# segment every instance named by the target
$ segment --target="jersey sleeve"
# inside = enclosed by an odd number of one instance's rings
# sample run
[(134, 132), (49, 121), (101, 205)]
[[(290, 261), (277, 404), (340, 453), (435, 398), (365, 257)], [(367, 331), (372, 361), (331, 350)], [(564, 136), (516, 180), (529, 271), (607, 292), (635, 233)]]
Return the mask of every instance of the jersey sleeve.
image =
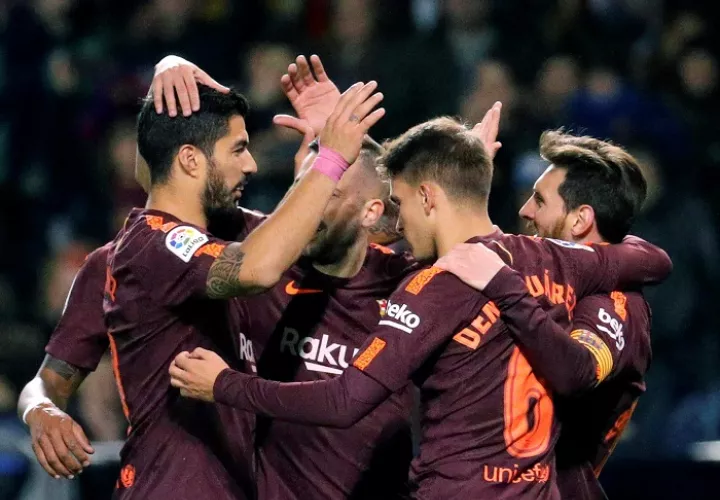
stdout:
[[(148, 244), (135, 255), (128, 256), (131, 272), (145, 291), (154, 301), (167, 306), (176, 306), (193, 297), (206, 297), (208, 273), (213, 263), (230, 242), (216, 238), (208, 233), (189, 225), (177, 225), (166, 231), (153, 229)], [(118, 252), (130, 253), (135, 249), (131, 247)], [(113, 272), (122, 272), (119, 264)]]
[(488, 300), (479, 300), (484, 296), (462, 284), (455, 276), (436, 267), (430, 267), (416, 274), (393, 293), (388, 301), (385, 314), (379, 322), (373, 335), (360, 350), (353, 363), (353, 367), (361, 371), (393, 392), (398, 390), (407, 384), (413, 375), (438, 349), (451, 340), (455, 333), (469, 325), (470, 321)]
[(76, 276), (67, 297), (63, 313), (51, 336), (45, 350), (47, 354), (87, 371), (94, 371), (109, 346), (103, 314), (103, 298), (106, 270), (107, 247), (102, 247), (90, 254)]
[[(609, 293), (614, 290), (633, 288), (660, 283), (668, 277), (672, 269), (672, 262), (665, 251), (640, 238), (632, 236), (626, 237), (622, 243), (613, 245), (585, 245), (554, 239), (519, 236), (503, 241), (512, 245), (509, 251), (504, 245), (487, 245), (514, 267), (513, 261), (518, 257), (527, 262), (534, 261), (562, 269), (569, 281), (577, 284), (575, 292), (578, 297), (583, 297), (597, 293)], [(543, 254), (546, 260), (538, 259)]]
[[(415, 371), (443, 344), (451, 341), (453, 335), (467, 320), (478, 305), (478, 293), (461, 284), (457, 278), (436, 268), (429, 268), (417, 274), (390, 297), (385, 315), (378, 325), (375, 332), (361, 348), (352, 365), (341, 376), (322, 381), (287, 383), (272, 381), (230, 370), (223, 371), (215, 381), (213, 393), (217, 402), (242, 410), (304, 424), (344, 427), (349, 427), (369, 413), (396, 390), (406, 385)], [(458, 293), (458, 286), (464, 293)]]
[(630, 338), (634, 334), (641, 334), (650, 330), (650, 321), (649, 310), (639, 294), (632, 292), (638, 296), (636, 302), (642, 302), (642, 307), (631, 307), (628, 300), (629, 296), (622, 292), (615, 291), (609, 294), (599, 294), (584, 298), (577, 305), (570, 335), (575, 340), (585, 345), (594, 352), (605, 353), (604, 357), (598, 357), (598, 366), (603, 359), (605, 364), (602, 370), (607, 379), (612, 379), (617, 373), (621, 373), (627, 365), (634, 362), (634, 353), (638, 351), (637, 347), (643, 343), (641, 338)]
[[(553, 392), (563, 396), (571, 396), (594, 387), (616, 372), (620, 363), (620, 354), (624, 347), (623, 329), (627, 327), (621, 322), (628, 316), (624, 308), (625, 295), (618, 292), (607, 295), (596, 295), (580, 300), (576, 308), (576, 315), (570, 334), (547, 314), (536, 300), (530, 296), (519, 274), (506, 266), (493, 278), (485, 289), (485, 293), (496, 303), (511, 334), (523, 351), (535, 371), (546, 381)], [(612, 316), (606, 311), (613, 308), (614, 301), (616, 313), (624, 316), (623, 320)]]

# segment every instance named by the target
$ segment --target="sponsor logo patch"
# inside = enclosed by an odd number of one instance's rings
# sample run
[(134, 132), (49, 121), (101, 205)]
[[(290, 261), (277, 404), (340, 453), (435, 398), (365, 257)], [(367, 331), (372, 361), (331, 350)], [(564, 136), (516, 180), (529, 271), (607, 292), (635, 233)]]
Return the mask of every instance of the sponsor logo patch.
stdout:
[(291, 280), (286, 286), (285, 290), (288, 295), (312, 294), (316, 294), (324, 292), (320, 289), (312, 289), (298, 288), (296, 285), (294, 280)]
[(170, 231), (166, 236), (165, 243), (168, 250), (186, 263), (191, 260), (195, 252), (209, 241), (208, 237), (195, 228), (188, 226), (178, 226)]
[[(623, 329), (623, 324), (615, 318), (603, 308), (600, 308), (598, 312), (598, 318), (600, 322), (604, 324), (604, 325), (597, 324), (595, 325), (598, 330), (606, 334), (611, 338), (616, 341), (616, 346), (618, 350), (622, 350), (624, 348), (625, 344)], [(617, 303), (616, 305), (616, 311), (617, 309)]]
[(307, 337), (300, 337), (300, 333), (295, 328), (285, 327), (283, 333), (280, 346), (280, 352), (303, 358), (306, 370), (339, 375), (348, 367), (351, 360), (357, 353), (359, 349), (343, 344), (331, 342), (329, 335), (323, 334), (321, 338)]
[(386, 308), (385, 319), (381, 320), (378, 324), (388, 326), (402, 331), (406, 333), (411, 334), (421, 321), (419, 316), (412, 311), (406, 304), (395, 304), (389, 301), (388, 300)]

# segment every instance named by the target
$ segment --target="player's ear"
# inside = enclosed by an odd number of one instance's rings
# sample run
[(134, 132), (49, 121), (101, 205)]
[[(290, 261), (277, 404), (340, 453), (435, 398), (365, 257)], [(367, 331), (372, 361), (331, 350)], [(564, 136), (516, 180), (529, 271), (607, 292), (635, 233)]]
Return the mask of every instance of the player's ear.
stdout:
[(365, 203), (363, 211), (362, 227), (367, 228), (372, 227), (378, 223), (384, 212), (384, 204), (382, 200), (378, 199), (371, 199)]
[(192, 145), (186, 144), (179, 148), (177, 157), (181, 170), (188, 175), (194, 178), (197, 178), (201, 176), (201, 170), (204, 163), (204, 155), (199, 149)]
[(580, 239), (586, 236), (593, 228), (595, 224), (595, 218), (594, 209), (589, 205), (582, 205), (573, 211), (575, 219), (571, 227), (572, 235), (576, 238)]
[(435, 206), (437, 194), (433, 188), (433, 186), (428, 183), (422, 183), (419, 187), (419, 194), (424, 211), (426, 215), (429, 215), (431, 211)]

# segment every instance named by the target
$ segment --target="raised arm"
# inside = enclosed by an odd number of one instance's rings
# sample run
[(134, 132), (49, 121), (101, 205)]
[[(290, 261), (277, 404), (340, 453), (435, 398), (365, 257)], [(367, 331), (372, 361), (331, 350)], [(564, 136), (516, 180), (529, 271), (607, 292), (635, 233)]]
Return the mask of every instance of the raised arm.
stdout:
[(342, 174), (358, 156), (364, 135), (384, 114), (384, 108), (373, 110), (383, 97), (381, 93), (373, 93), (377, 86), (376, 81), (365, 84), (356, 84), (344, 94), (321, 134), (321, 150), (311, 169), (292, 190), (285, 200), (266, 221), (242, 242), (228, 245), (217, 258), (210, 269), (207, 279), (207, 293), (209, 297), (221, 299), (261, 292), (275, 285), (282, 275), (299, 257), (302, 250), (315, 233), (327, 204)]

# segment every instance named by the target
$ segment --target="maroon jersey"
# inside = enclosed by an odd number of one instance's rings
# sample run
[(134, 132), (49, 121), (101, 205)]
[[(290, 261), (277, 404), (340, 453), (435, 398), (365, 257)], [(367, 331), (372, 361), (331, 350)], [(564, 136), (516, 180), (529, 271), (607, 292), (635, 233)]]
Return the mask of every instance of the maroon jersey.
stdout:
[(591, 296), (580, 301), (577, 306), (571, 334), (576, 339), (588, 337), (594, 340), (594, 344), (602, 343), (605, 347), (597, 351), (606, 353), (606, 357), (601, 359), (605, 378), (595, 389), (575, 398), (557, 401), (558, 413), (562, 423), (562, 432), (557, 447), (558, 484), (563, 498), (592, 500), (606, 498), (597, 479), (603, 466), (617, 443), (631, 417), (638, 399), (645, 391), (644, 377), (651, 362), (650, 329), (651, 317), (649, 307), (641, 294), (637, 292), (615, 293)]
[[(240, 302), (240, 359), (257, 361), (257, 373), (264, 378), (282, 381), (310, 381), (331, 379), (343, 373), (385, 312), (387, 298), (405, 276), (418, 267), (407, 256), (395, 254), (383, 246), (371, 245), (359, 273), (348, 279), (328, 276), (317, 271), (307, 259), (302, 259), (286, 273), (278, 284), (269, 292)], [(309, 427), (283, 421), (258, 417), (256, 436), (258, 499), (370, 499), (397, 498), (407, 491), (407, 478), (412, 449), (409, 415), (412, 404), (412, 395), (408, 387), (403, 387), (356, 425), (343, 430), (320, 427)]]
[(386, 316), (380, 323), (372, 342), (354, 362), (354, 366), (392, 391), (405, 384), (409, 375), (421, 391), (421, 423), (420, 454), (412, 461), (411, 476), (417, 498), (559, 498), (554, 482), (554, 464), (552, 450), (556, 438), (552, 401), (507, 333), (496, 308), (487, 298), (466, 286), (453, 275), (431, 267), (406, 280), (388, 301)]
[[(63, 313), (45, 349), (48, 354), (79, 368), (89, 371), (94, 371), (110, 345), (103, 313), (103, 292), (106, 276), (108, 252), (112, 250), (112, 241), (90, 253), (75, 278), (67, 298)], [(209, 228), (214, 235), (231, 240), (242, 240), (266, 218), (263, 214), (240, 208), (232, 216), (212, 221)]]
[[(211, 265), (227, 244), (201, 229), (159, 211), (135, 209), (114, 241), (114, 250), (109, 253), (104, 307), (115, 373), (124, 411), (130, 424), (129, 435), (121, 453), (121, 472), (115, 493), (116, 498), (150, 499), (155, 498), (246, 498), (252, 490), (250, 472), (252, 417), (217, 405), (210, 405), (180, 397), (179, 392), (170, 386), (168, 368), (174, 357), (182, 351), (202, 347), (213, 350), (230, 360), (235, 349), (228, 321), (229, 302), (208, 300), (205, 295), (207, 274)], [(231, 360), (231, 366), (244, 371), (243, 364)]]
[[(553, 447), (559, 432), (553, 401), (513, 341), (495, 305), (451, 275), (430, 267), (404, 282), (388, 301), (385, 315), (352, 364), (341, 376), (325, 381), (283, 384), (226, 370), (221, 373), (214, 387), (215, 399), (242, 409), (306, 424), (348, 426), (370, 412), (391, 393), (403, 387), (410, 378), (421, 388), (422, 423), (421, 452), (411, 467), (417, 498), (560, 498), (555, 482)], [(638, 282), (665, 272), (669, 264), (666, 254), (644, 243), (592, 248), (539, 239), (503, 235), (498, 233), (470, 240), (491, 243), (508, 262), (521, 269), (531, 294), (536, 297), (543, 308), (552, 310), (567, 325), (579, 297), (605, 289), (609, 290), (629, 280)], [(636, 269), (645, 259), (653, 272)], [(504, 280), (493, 280), (495, 288), (502, 288)], [(537, 308), (538, 302), (529, 300)]]
[(107, 257), (112, 248), (112, 244), (108, 243), (89, 254), (74, 280), (66, 301), (62, 316), (55, 329), (45, 349), (49, 355), (87, 371), (94, 371), (108, 348), (109, 340), (106, 331), (103, 314), (103, 291), (105, 279)]

